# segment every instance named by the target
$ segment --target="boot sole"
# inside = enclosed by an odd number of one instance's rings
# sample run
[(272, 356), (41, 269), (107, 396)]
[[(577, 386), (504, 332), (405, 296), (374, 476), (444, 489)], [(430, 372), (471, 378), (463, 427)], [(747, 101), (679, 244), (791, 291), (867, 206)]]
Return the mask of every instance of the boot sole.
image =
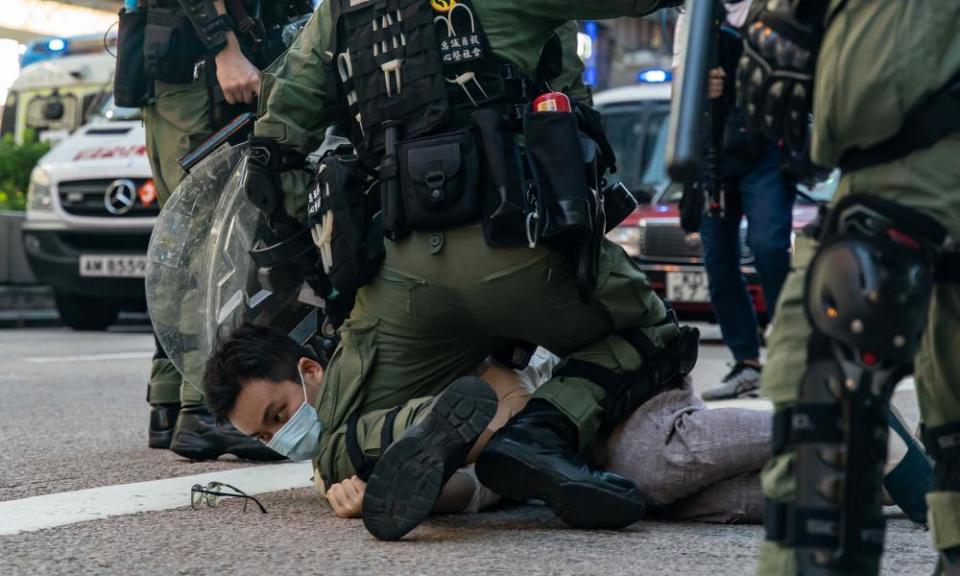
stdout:
[(495, 394), (487, 384), (478, 378), (462, 378), (451, 384), (437, 399), (429, 414), (386, 450), (375, 466), (368, 480), (362, 505), (362, 517), (367, 530), (378, 539), (388, 541), (398, 540), (421, 523), (431, 512), (447, 479), (463, 464), (467, 454), (496, 413), (497, 403)]
[(569, 527), (585, 529), (620, 529), (639, 521), (645, 515), (646, 507), (643, 502), (612, 490), (607, 490), (595, 484), (568, 480), (563, 476), (535, 468), (523, 461), (498, 452), (481, 452), (476, 468), (479, 481), (501, 496), (514, 501), (541, 500)]

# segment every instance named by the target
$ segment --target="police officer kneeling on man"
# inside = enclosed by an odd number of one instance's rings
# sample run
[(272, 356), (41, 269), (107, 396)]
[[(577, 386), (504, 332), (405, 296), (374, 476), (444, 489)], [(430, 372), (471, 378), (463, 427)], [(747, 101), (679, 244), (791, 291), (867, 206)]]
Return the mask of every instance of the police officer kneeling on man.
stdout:
[[(307, 154), (332, 122), (348, 133), (357, 155), (344, 148), (322, 161), (310, 205), (314, 237), (334, 287), (341, 283), (343, 266), (367, 272), (339, 332), (342, 341), (332, 356), (315, 401), (319, 428), (291, 418), (292, 429), (275, 432), (285, 446), (305, 446), (326, 485), (357, 475), (369, 479), (363, 513), (366, 526), (378, 539), (399, 539), (427, 516), (444, 482), (459, 467), (496, 408), (485, 391), (446, 386), (470, 372), (486, 357), (508, 349), (507, 360), (520, 358), (518, 342), (544, 346), (565, 358), (552, 379), (538, 390), (527, 407), (494, 436), (479, 457), (477, 471), (482, 483), (509, 499), (543, 499), (569, 526), (618, 529), (643, 517), (645, 499), (628, 479), (590, 468), (593, 445), (649, 397), (689, 372), (696, 360), (699, 333), (680, 326), (631, 259), (603, 234), (633, 209), (630, 196), (601, 178), (614, 163), (597, 114), (582, 100), (555, 92), (577, 84), (583, 65), (575, 55), (576, 20), (644, 15), (676, 1), (648, 0), (456, 0), (330, 0), (317, 11), (282, 60), (265, 72), (248, 176), (248, 194), (258, 198), (280, 191), (275, 166), (265, 163), (284, 147)], [(236, 389), (215, 400), (209, 387), (211, 411), (224, 418), (243, 394)], [(353, 259), (340, 259), (348, 239), (363, 238)], [(417, 398), (440, 394), (435, 414)], [(360, 210), (376, 204), (369, 214), (354, 219), (344, 205)], [(328, 311), (348, 289), (327, 294)], [(281, 423), (297, 408), (267, 418)], [(412, 424), (395, 443), (392, 436)]]
[[(138, 0), (126, 3), (120, 14), (119, 50), (113, 95), (120, 106), (143, 107), (148, 156), (161, 208), (186, 175), (178, 160), (199, 146), (204, 140), (243, 112), (253, 112), (260, 87), (260, 72), (285, 50), (284, 33), (313, 11), (310, 0), (289, 0), (265, 2), (258, 0)], [(256, 460), (272, 460), (278, 457), (229, 426), (216, 425), (208, 412), (198, 384), (184, 380), (157, 341), (147, 396), (151, 407), (148, 444), (153, 448), (169, 448), (181, 456), (193, 459), (214, 459), (225, 453)], [(179, 330), (194, 334), (187, 326), (155, 326), (159, 330)], [(193, 298), (193, 294), (168, 294), (169, 301)], [(183, 319), (180, 323), (191, 324), (193, 319)]]

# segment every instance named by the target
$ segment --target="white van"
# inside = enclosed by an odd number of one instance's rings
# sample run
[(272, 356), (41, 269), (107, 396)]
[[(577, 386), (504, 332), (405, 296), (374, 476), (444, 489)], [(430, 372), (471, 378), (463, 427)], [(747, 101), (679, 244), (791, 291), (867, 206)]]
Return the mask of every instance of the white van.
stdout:
[(113, 324), (120, 310), (145, 310), (143, 279), (146, 267), (146, 252), (151, 231), (160, 210), (145, 147), (145, 135), (139, 110), (117, 108), (109, 98), (90, 122), (76, 131), (42, 157), (31, 176), (23, 234), (25, 251), (38, 280), (53, 287), (61, 317), (65, 324), (79, 330), (101, 330)]
[(32, 131), (39, 139), (55, 144), (86, 123), (112, 89), (112, 80), (115, 62), (114, 58), (105, 52), (90, 54), (73, 54), (38, 62), (24, 67), (8, 91), (0, 123), (0, 137), (11, 134), (17, 142), (23, 142), (28, 131)]

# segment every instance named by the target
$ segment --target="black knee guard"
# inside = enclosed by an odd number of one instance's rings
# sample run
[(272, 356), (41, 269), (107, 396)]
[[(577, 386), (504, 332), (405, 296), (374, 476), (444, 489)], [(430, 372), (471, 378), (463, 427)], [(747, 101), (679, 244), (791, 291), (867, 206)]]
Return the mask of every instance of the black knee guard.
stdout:
[(945, 425), (924, 429), (923, 436), (925, 446), (935, 462), (932, 490), (939, 491), (960, 492), (960, 420)]
[(768, 536), (796, 547), (799, 573), (806, 575), (836, 573), (876, 574), (883, 545), (882, 482), (887, 440), (886, 411), (894, 386), (908, 372), (927, 321), (936, 260), (948, 236), (937, 222), (907, 207), (869, 196), (853, 195), (842, 200), (829, 215), (821, 233), (822, 245), (810, 264), (806, 280), (806, 310), (813, 332), (808, 343), (808, 368), (802, 380), (797, 406), (775, 414), (774, 449), (780, 453), (792, 447), (796, 453), (797, 504), (774, 506), (769, 515)]
[[(657, 394), (674, 385), (678, 386), (693, 369), (698, 357), (700, 332), (697, 328), (684, 326), (679, 328), (679, 335), (664, 348), (659, 348), (638, 328), (626, 329), (618, 334), (626, 340), (636, 349), (643, 359), (642, 366), (637, 370), (619, 372), (588, 362), (577, 360), (567, 360), (553, 375), (584, 378), (602, 387), (606, 393), (600, 433), (605, 435), (627, 418), (641, 405)], [(668, 313), (662, 324), (677, 324), (675, 312), (668, 306)]]

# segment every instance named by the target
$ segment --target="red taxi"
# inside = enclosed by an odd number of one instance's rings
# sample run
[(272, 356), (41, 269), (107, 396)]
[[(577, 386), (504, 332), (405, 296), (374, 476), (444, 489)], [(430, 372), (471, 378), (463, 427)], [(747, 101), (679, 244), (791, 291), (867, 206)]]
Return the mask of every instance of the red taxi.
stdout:
[[(603, 113), (608, 136), (617, 154), (619, 170), (617, 175), (637, 197), (642, 205), (607, 237), (622, 246), (636, 260), (660, 295), (671, 302), (676, 310), (688, 319), (713, 319), (707, 277), (703, 264), (701, 240), (698, 233), (687, 234), (680, 228), (678, 206), (683, 187), (670, 181), (665, 169), (665, 153), (670, 103), (670, 84), (643, 84), (610, 90), (595, 95), (595, 104)], [(828, 201), (837, 185), (837, 175), (833, 174), (828, 180), (805, 192), (810, 199), (798, 197), (793, 210), (794, 235), (816, 218), (818, 207), (811, 199), (819, 202)], [(741, 267), (758, 316), (764, 322), (769, 304), (765, 301), (753, 261), (753, 256), (746, 244), (746, 220), (741, 223)]]

